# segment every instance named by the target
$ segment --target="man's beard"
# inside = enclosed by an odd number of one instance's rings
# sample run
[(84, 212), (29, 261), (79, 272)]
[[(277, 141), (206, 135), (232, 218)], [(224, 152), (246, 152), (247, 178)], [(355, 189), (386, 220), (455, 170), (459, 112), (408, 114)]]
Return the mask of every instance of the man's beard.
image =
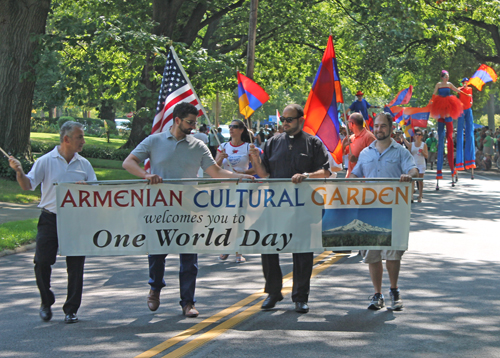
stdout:
[[(386, 135), (382, 134), (384, 133), (379, 132), (378, 131), (376, 135), (375, 135), (377, 140), (384, 140), (388, 138), (389, 136), (390, 138), (390, 133)], [(379, 138), (379, 135), (383, 135), (383, 137), (381, 138)]]

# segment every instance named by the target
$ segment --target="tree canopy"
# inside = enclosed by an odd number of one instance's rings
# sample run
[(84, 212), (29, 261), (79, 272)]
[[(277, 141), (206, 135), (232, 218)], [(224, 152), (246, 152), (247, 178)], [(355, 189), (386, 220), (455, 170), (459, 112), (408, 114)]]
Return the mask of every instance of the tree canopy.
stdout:
[[(0, 64), (0, 78), (8, 78), (8, 83), (36, 81), (35, 93), (28, 96), (35, 106), (47, 109), (64, 104), (100, 109), (102, 116), (113, 116), (114, 110), (135, 111), (129, 146), (134, 146), (148, 134), (143, 128), (152, 122), (166, 54), (172, 42), (198, 94), (209, 110), (217, 91), (224, 100), (224, 115), (234, 115), (236, 79), (236, 70), (245, 71), (248, 37), (249, 0), (82, 0), (78, 1), (58, 0), (48, 2), (30, 0), (41, 5), (50, 6), (46, 31), (33, 30), (16, 41), (26, 44), (38, 44), (29, 48), (30, 53), (19, 59), (23, 70), (7, 76), (8, 66)], [(270, 94), (271, 100), (253, 115), (262, 119), (290, 101), (304, 103), (331, 32), (333, 38), (346, 102), (353, 100), (355, 91), (362, 89), (371, 102), (380, 105), (387, 103), (400, 90), (412, 84), (415, 88), (411, 106), (425, 106), (429, 100), (441, 69), (449, 69), (451, 82), (457, 85), (461, 77), (470, 77), (482, 62), (500, 70), (500, 35), (499, 28), (500, 8), (497, 0), (404, 0), (400, 1), (368, 0), (260, 0), (259, 5), (254, 79)], [(8, 94), (0, 92), (0, 107), (5, 109), (0, 118), (0, 128), (10, 128), (15, 121)], [(498, 94), (498, 83), (474, 93), (475, 111), (481, 111), (490, 94)], [(14, 31), (0, 26), (0, 40), (13, 38)], [(16, 28), (15, 18), (20, 15), (14, 12), (9, 22)], [(10, 146), (10, 141), (0, 137), (0, 145)], [(44, 24), (44, 15), (41, 11), (38, 22)], [(0, 7), (8, 0), (0, 0)], [(29, 116), (25, 109), (23, 116)]]

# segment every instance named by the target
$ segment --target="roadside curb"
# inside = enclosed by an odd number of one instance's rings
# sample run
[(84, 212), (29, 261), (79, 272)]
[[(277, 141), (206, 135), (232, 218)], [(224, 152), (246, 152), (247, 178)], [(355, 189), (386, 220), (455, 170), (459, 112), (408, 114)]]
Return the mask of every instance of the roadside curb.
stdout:
[(23, 245), (12, 250), (6, 250), (0, 251), (0, 258), (6, 256), (15, 254), (25, 252), (29, 250), (35, 249), (36, 245), (36, 242), (33, 242), (25, 245)]

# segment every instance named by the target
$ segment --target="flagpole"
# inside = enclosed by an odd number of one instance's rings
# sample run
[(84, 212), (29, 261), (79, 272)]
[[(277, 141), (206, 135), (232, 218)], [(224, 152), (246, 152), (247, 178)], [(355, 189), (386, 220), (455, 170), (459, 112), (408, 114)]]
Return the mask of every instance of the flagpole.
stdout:
[[(179, 68), (183, 75), (186, 79), (191, 89), (193, 89), (193, 93), (198, 102), (205, 117), (210, 125), (211, 128), (215, 128), (214, 127), (208, 116), (204, 107), (201, 101), (194, 90), (194, 88), (191, 83), (189, 78), (186, 73), (177, 55), (173, 46), (171, 44), (170, 49), (174, 57), (178, 64), (180, 64)], [(214, 136), (220, 147), (221, 143), (217, 135), (218, 134), (214, 132)], [(232, 171), (235, 172), (234, 169), (229, 160), (226, 161), (229, 165)]]

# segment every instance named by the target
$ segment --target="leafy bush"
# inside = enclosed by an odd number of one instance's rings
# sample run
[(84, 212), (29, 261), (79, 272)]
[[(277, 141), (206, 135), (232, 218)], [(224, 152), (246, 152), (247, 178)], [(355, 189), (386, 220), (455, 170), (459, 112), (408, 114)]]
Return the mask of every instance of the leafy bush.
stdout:
[(69, 116), (61, 116), (58, 120), (57, 122), (60, 129), (62, 125), (66, 122), (71, 121), (75, 121), (75, 119), (73, 117)]
[(47, 133), (58, 133), (59, 129), (57, 124), (51, 124), (50, 121), (41, 119), (42, 118), (32, 118), (31, 120), (30, 127), (30, 131), (32, 132)]
[(52, 150), (55, 145), (57, 145), (57, 143), (49, 143), (31, 140), (30, 139), (31, 148), (32, 152), (38, 153), (42, 153), (44, 154)]
[[(0, 177), (8, 178), (8, 179), (12, 180), (16, 180), (16, 175), (15, 171), (11, 168), (9, 164), (8, 159), (3, 156), (0, 160)], [(19, 159), (23, 168), (24, 172), (27, 173), (31, 170), (33, 163), (25, 159), (20, 156), (14, 156), (17, 158), (22, 158), (20, 159)]]
[(119, 160), (123, 160), (130, 154), (131, 150), (129, 149), (119, 149), (115, 150), (111, 148), (107, 148), (91, 145), (85, 145), (80, 153), (83, 157), (90, 158), (104, 159)]

